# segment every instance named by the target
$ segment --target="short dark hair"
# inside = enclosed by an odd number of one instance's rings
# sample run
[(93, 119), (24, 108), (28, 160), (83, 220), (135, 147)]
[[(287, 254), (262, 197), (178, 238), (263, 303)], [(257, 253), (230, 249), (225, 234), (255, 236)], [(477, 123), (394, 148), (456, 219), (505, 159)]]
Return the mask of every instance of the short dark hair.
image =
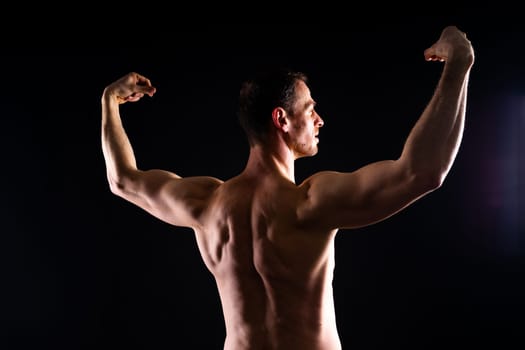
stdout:
[(263, 142), (270, 129), (272, 110), (277, 107), (283, 107), (288, 113), (293, 113), (293, 108), (295, 100), (295, 89), (297, 81), (307, 82), (307, 77), (304, 73), (293, 70), (287, 67), (271, 67), (257, 72), (254, 77), (243, 82), (240, 88), (238, 117), (241, 125), (246, 133), (251, 146), (259, 142)]

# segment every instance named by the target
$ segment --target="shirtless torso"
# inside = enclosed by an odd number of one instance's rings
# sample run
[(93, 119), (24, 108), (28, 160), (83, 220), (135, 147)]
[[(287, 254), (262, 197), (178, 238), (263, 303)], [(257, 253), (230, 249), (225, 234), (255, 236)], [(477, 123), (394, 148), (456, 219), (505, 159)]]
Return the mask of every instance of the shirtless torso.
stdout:
[(220, 185), (211, 198), (209, 207), (202, 213), (202, 227), (196, 230), (197, 241), (205, 263), (215, 277), (222, 302), (227, 331), (226, 349), (339, 349), (340, 345), (336, 329), (334, 305), (332, 295), (332, 275), (334, 266), (333, 241), (336, 231), (319, 228), (302, 219), (297, 212), (306, 196), (305, 189), (277, 176), (242, 175)]
[[(336, 350), (341, 348), (336, 322), (332, 285), (334, 269), (334, 238), (339, 229), (366, 226), (390, 217), (426, 194), (440, 187), (455, 159), (463, 134), (469, 73), (474, 60), (474, 52), (466, 36), (455, 27), (446, 27), (439, 40), (424, 52), (426, 60), (446, 62), (433, 97), (409, 134), (398, 159), (375, 162), (349, 173), (326, 171), (316, 173), (299, 184), (294, 183), (294, 160), (317, 153), (319, 129), (325, 124), (315, 109), (315, 102), (305, 81), (298, 75), (282, 75), (266, 81), (266, 85), (248, 84), (243, 106), (246, 115), (264, 119), (247, 128), (250, 143), (250, 153), (244, 172), (224, 182), (211, 177), (182, 177), (164, 170), (141, 170), (137, 168), (132, 147), (122, 125), (119, 109), (121, 103), (139, 101), (145, 94), (152, 96), (156, 90), (147, 78), (132, 72), (106, 87), (102, 97), (102, 147), (106, 164), (108, 181), (112, 192), (142, 208), (159, 219), (176, 226), (193, 228), (202, 259), (215, 278), (223, 309), (226, 331), (224, 350)], [(253, 102), (259, 98), (258, 92), (279, 88), (279, 81), (287, 89), (282, 100), (261, 99), (272, 103), (271, 108), (255, 108)]]

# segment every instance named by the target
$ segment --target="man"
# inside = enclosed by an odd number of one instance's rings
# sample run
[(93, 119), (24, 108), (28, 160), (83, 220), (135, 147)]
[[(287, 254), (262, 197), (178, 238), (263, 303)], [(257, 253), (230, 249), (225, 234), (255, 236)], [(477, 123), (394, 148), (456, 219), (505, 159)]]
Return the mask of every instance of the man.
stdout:
[(334, 238), (339, 229), (350, 229), (372, 224), (389, 217), (441, 185), (453, 163), (462, 138), (466, 109), (468, 78), (474, 61), (474, 51), (466, 35), (452, 25), (443, 30), (438, 41), (424, 52), (425, 60), (445, 62), (441, 76), (431, 100), (410, 133), (399, 158), (374, 163), (350, 173), (327, 171), (316, 173), (297, 185), (294, 178), (294, 161), (298, 158), (315, 155), (318, 150), (318, 133), (324, 122), (318, 114), (304, 75), (295, 72), (277, 71), (244, 83), (241, 89), (239, 117), (250, 143), (250, 152), (244, 171), (225, 182), (211, 177), (181, 177), (166, 170), (138, 170), (130, 143), (121, 122), (119, 104), (138, 101), (145, 95), (153, 96), (156, 90), (148, 79), (136, 73), (130, 73), (105, 88), (102, 98), (102, 145), (110, 188), (113, 193), (135, 204), (161, 220), (176, 226), (193, 228), (203, 261), (215, 278), (223, 309), (226, 328), (225, 349), (301, 349), (341, 349), (341, 344), (336, 325), (332, 285), (334, 262)]

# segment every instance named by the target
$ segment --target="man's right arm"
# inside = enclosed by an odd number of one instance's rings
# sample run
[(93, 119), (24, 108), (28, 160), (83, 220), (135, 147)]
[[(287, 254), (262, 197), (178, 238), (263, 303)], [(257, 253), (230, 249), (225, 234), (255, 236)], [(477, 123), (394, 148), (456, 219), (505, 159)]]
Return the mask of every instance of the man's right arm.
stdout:
[(138, 206), (158, 218), (173, 225), (191, 227), (195, 225), (199, 214), (205, 206), (207, 200), (215, 188), (222, 182), (210, 177), (197, 177), (183, 178), (169, 171), (154, 169), (145, 171), (138, 169), (131, 144), (122, 124), (119, 107), (122, 103), (139, 101), (144, 95), (154, 96), (155, 90), (148, 79), (136, 73), (130, 73), (105, 88), (101, 99), (102, 109), (102, 123), (101, 134), (102, 148), (106, 166), (107, 177), (111, 191), (115, 194)]

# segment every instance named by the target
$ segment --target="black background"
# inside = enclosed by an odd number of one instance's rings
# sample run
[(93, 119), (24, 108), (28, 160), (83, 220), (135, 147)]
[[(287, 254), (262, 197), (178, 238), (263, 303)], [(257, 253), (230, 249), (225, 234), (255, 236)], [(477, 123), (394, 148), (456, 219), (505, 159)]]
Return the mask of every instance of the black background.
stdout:
[(340, 231), (336, 239), (336, 264), (334, 289), (339, 329), (344, 349), (417, 349), (492, 346), (500, 350), (523, 346), (525, 321), (523, 267), (525, 228), (524, 210), (525, 186), (525, 67), (523, 63), (525, 26), (511, 16), (492, 16), (488, 15), (407, 16), (369, 20), (367, 25), (345, 24), (322, 26), (306, 16), (301, 23), (233, 24), (194, 26), (190, 29), (138, 27), (141, 19), (133, 19), (134, 29), (113, 28), (96, 35), (67, 33), (68, 29), (33, 30), (31, 36), (12, 40), (2, 48), (2, 123), (0, 145), (2, 195), (0, 248), (1, 276), (0, 301), (0, 346), (4, 349), (96, 349), (104, 347), (143, 349), (222, 349), (225, 333), (220, 305), (214, 281), (199, 256), (192, 231), (171, 227), (110, 193), (100, 145), (100, 97), (104, 87), (132, 69), (148, 77), (157, 88), (156, 96), (122, 106), (123, 119), (140, 168), (165, 168), (182, 176), (209, 175), (226, 179), (242, 171), (249, 149), (235, 117), (238, 88), (242, 79), (260, 65), (270, 62), (283, 63), (306, 72), (325, 125), (321, 131), (319, 155), (296, 161), (297, 182), (319, 170), (350, 171), (372, 161), (397, 158), (407, 134), (432, 95), (443, 64), (423, 60), (423, 51), (437, 39), (443, 27), (453, 23), (466, 32), (475, 49), (476, 61), (471, 74), (466, 126), (460, 153), (442, 188), (390, 219), (367, 228)]

